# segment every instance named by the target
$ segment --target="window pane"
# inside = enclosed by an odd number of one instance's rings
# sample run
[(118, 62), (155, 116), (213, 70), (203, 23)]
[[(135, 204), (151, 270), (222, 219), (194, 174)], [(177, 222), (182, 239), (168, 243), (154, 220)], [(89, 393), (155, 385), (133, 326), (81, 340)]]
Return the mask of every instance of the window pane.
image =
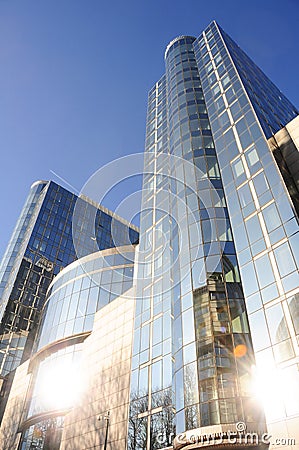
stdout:
[(256, 269), (258, 278), (260, 285), (261, 289), (262, 288), (274, 282), (275, 280), (271, 264), (269, 258), (268, 254), (265, 254), (265, 255), (257, 259), (255, 262)]
[(140, 369), (139, 374), (139, 396), (142, 396), (147, 394), (148, 390), (148, 367), (144, 367), (146, 368)]
[(263, 310), (253, 313), (250, 317), (250, 322), (251, 334), (255, 351), (261, 350), (269, 346), (270, 342), (266, 324), (266, 322)]
[(238, 159), (232, 163), (232, 167), (234, 175), (236, 179), (242, 175), (245, 174), (243, 164), (241, 160), (242, 159)]
[(224, 241), (230, 241), (232, 240), (232, 236), (230, 226), (228, 221), (224, 219), (216, 219), (217, 223), (218, 232), (219, 240)]
[(207, 156), (208, 172), (209, 177), (214, 178), (219, 178), (220, 176), (220, 174), (218, 164), (215, 156)]
[(194, 340), (194, 323), (193, 310), (189, 309), (182, 314), (182, 321), (183, 341), (184, 345), (189, 343)]
[(197, 376), (197, 364), (198, 363), (194, 362), (184, 367), (184, 376), (185, 398), (185, 406), (188, 406), (193, 404), (198, 403), (198, 389), (196, 388), (198, 383)]
[(162, 318), (160, 317), (153, 322), (153, 345), (157, 344), (158, 343), (162, 340)]
[(186, 364), (188, 363), (196, 360), (196, 351), (195, 346), (194, 344), (190, 344), (186, 346), (183, 349), (184, 360), (184, 364)]
[(181, 369), (176, 373), (175, 380), (176, 388), (175, 392), (176, 398), (176, 409), (179, 410), (183, 408), (184, 406), (184, 387), (183, 374), (183, 370)]
[(257, 215), (253, 215), (250, 219), (246, 220), (245, 224), (250, 242), (252, 243), (264, 237), (263, 236), (263, 235), (259, 220)]
[(213, 189), (212, 192), (213, 202), (215, 207), (224, 207), (226, 206), (224, 196), (223, 190), (222, 189), (217, 190)]
[(268, 232), (270, 232), (279, 226), (281, 226), (281, 221), (277, 211), (277, 209), (274, 203), (262, 210), (265, 221)]
[(295, 294), (294, 297), (290, 298), (288, 301), (289, 308), (292, 319), (296, 334), (299, 335), (299, 294)]
[(276, 248), (274, 252), (275, 256), (278, 266), (279, 271), (282, 277), (292, 272), (296, 269), (290, 249), (288, 243), (286, 243)]
[(140, 351), (142, 351), (149, 347), (149, 325), (145, 325), (141, 330), (141, 347)]
[(245, 206), (253, 201), (252, 195), (248, 184), (245, 184), (245, 185), (238, 189), (238, 193), (240, 201), (242, 207), (246, 207)]
[(246, 310), (244, 300), (243, 300), (237, 299), (239, 300), (229, 300), (229, 304), (231, 316), (232, 324), (232, 332), (235, 333), (248, 333), (249, 331), (248, 323), (246, 314)]
[(236, 257), (232, 255), (223, 255), (222, 259), (224, 268), (226, 282), (240, 282), (239, 270), (238, 269)]
[(152, 365), (152, 392), (158, 391), (162, 389), (162, 360), (161, 360), (159, 361), (158, 361)]
[(247, 162), (250, 168), (256, 165), (256, 169), (258, 169), (259, 166), (260, 168), (260, 164), (258, 155), (256, 150), (253, 146), (253, 148), (249, 149), (245, 154)]
[(264, 172), (260, 173), (260, 174), (253, 178), (254, 185), (258, 196), (259, 196), (269, 189), (269, 186), (266, 178)]
[(269, 330), (272, 342), (274, 344), (278, 343), (288, 338), (289, 338), (289, 333), (283, 312), (281, 304), (276, 305), (266, 309), (266, 314), (268, 325)]
[(246, 296), (248, 296), (252, 294), (257, 291), (258, 291), (258, 287), (255, 270), (252, 262), (251, 262), (241, 268), (241, 274), (243, 282), (243, 288)]

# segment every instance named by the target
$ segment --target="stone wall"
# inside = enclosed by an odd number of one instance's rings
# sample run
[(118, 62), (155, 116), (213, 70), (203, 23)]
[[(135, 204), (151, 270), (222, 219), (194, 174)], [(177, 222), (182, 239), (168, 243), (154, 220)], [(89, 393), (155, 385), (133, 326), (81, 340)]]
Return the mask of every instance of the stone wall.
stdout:
[[(108, 410), (110, 415), (107, 450), (126, 450), (130, 384), (131, 356), (133, 329), (133, 322), (135, 305), (133, 288), (124, 295), (118, 298), (97, 313), (92, 333), (85, 341), (84, 345), (82, 367), (83, 383), (87, 384), (86, 389), (77, 404), (65, 418), (65, 423), (60, 450), (75, 450), (102, 449), (104, 445), (107, 421), (103, 418)], [(128, 299), (129, 292), (133, 299)]]
[(4, 450), (16, 450), (18, 447), (20, 437), (20, 433), (18, 432), (23, 416), (23, 412), (25, 404), (27, 391), (30, 381), (31, 376), (28, 373), (29, 360), (17, 368), (5, 411), (0, 429), (0, 448)]

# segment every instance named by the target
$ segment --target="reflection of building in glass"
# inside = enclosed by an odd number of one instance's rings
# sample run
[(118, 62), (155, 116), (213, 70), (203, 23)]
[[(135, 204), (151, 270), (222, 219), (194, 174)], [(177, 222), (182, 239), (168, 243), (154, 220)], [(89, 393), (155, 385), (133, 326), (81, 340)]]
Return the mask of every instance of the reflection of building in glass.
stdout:
[[(134, 246), (128, 246), (100, 251), (80, 259), (67, 267), (54, 279), (49, 288), (46, 299), (46, 303), (42, 313), (42, 323), (37, 338), (37, 352), (31, 360), (29, 368), (30, 380), (28, 406), (21, 427), (23, 431), (21, 439), (21, 449), (31, 449), (38, 437), (39, 443), (37, 448), (44, 448), (59, 449), (65, 415), (73, 406), (84, 390), (88, 375), (82, 368), (82, 359), (84, 352), (85, 340), (92, 332), (96, 312), (111, 302), (116, 298), (122, 296), (123, 301), (132, 302), (132, 293), (128, 296), (124, 293), (133, 287)], [(47, 447), (50, 438), (52, 447)]]
[[(133, 284), (135, 248), (131, 245), (96, 252), (76, 261), (60, 272), (50, 285), (42, 313), (42, 320), (36, 341), (36, 351), (33, 357), (17, 370), (12, 390), (3, 419), (0, 441), (2, 446), (5, 437), (6, 446), (28, 450), (32, 448), (58, 450), (63, 443), (70, 448), (82, 448), (78, 442), (78, 433), (84, 441), (99, 439), (103, 433), (102, 424), (95, 426), (98, 416), (107, 410), (113, 413), (111, 421), (110, 440), (114, 435), (116, 448), (120, 441), (119, 432), (125, 433), (127, 422), (127, 408), (129, 400), (129, 386), (134, 305)], [(20, 386), (18, 394), (23, 393), (23, 407), (16, 407), (14, 386)], [(14, 420), (18, 422), (18, 435), (11, 431), (11, 424)], [(115, 424), (115, 416), (116, 412), (125, 416)]]
[(299, 295), (298, 293), (291, 297), (290, 298), (288, 301), (289, 308), (292, 320), (296, 335), (298, 335), (299, 337)]
[[(0, 290), (1, 294), (0, 311), (0, 372), (2, 380), (6, 380), (19, 364), (30, 356), (31, 350), (46, 292), (54, 276), (61, 270), (80, 256), (89, 254), (99, 249), (114, 247), (114, 237), (124, 245), (131, 241), (136, 242), (138, 235), (136, 228), (104, 208), (85, 198), (80, 198), (53, 182), (41, 182), (33, 183), (31, 190), (2, 261), (0, 272)], [(6, 397), (9, 383), (5, 383), (2, 387), (2, 396)], [(76, 206), (76, 221), (71, 220)], [(5, 403), (2, 397), (1, 409)], [(96, 218), (92, 223), (90, 217)]]
[[(263, 419), (253, 400), (252, 359), (252, 340), (258, 364), (257, 390), (265, 392), (263, 380), (267, 379), (268, 389), (266, 410), (270, 433), (282, 436), (288, 427), (298, 433), (298, 403), (290, 402), (290, 392), (297, 392), (298, 382), (298, 343), (287, 300), (298, 290), (299, 239), (297, 217), (294, 209), (298, 180), (298, 111), (214, 21), (199, 37), (181, 36), (171, 42), (165, 52), (166, 72), (149, 93), (147, 123), (144, 188), (141, 222), (140, 254), (138, 269), (137, 296), (143, 300), (137, 303), (131, 389), (131, 419), (136, 426), (129, 428), (129, 445), (133, 448), (163, 448), (155, 443), (161, 430), (166, 435), (171, 424), (175, 434), (194, 429), (201, 434), (233, 429), (236, 422), (244, 422), (252, 431)], [(289, 392), (283, 391), (279, 402), (277, 393), (283, 384), (292, 386)], [(288, 136), (288, 149), (279, 130), (284, 127)], [(174, 401), (164, 402), (169, 389), (172, 390)], [(188, 445), (187, 437), (183, 443), (175, 440), (176, 449)], [(160, 234), (167, 236), (168, 245), (162, 246)], [(163, 415), (172, 419), (163, 421)]]
[[(296, 439), (283, 447), (289, 450), (299, 447), (298, 297), (299, 293), (298, 171), (299, 126), (297, 110), (214, 21), (199, 37), (179, 36), (168, 45), (165, 55), (166, 72), (149, 92), (145, 160), (140, 230), (140, 243), (133, 284), (131, 288), (132, 265), (120, 267), (126, 252), (105, 271), (101, 261), (118, 250), (101, 252), (102, 258), (86, 256), (87, 285), (80, 263), (75, 263), (58, 275), (50, 286), (34, 354), (31, 359), (18, 368), (0, 431), (0, 442), (12, 442), (12, 449), (22, 436), (19, 450), (27, 450), (33, 442), (41, 450), (46, 448), (46, 439), (52, 439), (52, 448), (101, 448), (104, 444), (104, 427), (96, 420), (111, 411), (108, 442), (112, 450), (193, 449), (210, 446), (257, 447), (257, 442), (245, 441), (244, 431), (261, 434), (266, 428), (262, 405), (265, 409), (268, 430), (274, 439)], [(78, 392), (75, 375), (83, 375), (84, 385), (79, 402), (54, 403), (54, 396), (46, 400), (42, 395), (42, 376), (62, 367), (65, 360), (79, 368), (68, 376), (70, 393)], [(237, 441), (229, 442), (230, 432), (241, 432)], [(20, 409), (18, 423), (10, 418)]]

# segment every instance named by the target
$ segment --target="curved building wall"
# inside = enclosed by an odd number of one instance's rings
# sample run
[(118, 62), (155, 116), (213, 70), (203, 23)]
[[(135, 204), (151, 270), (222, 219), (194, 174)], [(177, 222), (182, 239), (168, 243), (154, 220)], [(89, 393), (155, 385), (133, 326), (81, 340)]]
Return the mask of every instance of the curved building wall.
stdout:
[(95, 312), (103, 307), (132, 287), (133, 280), (134, 246), (124, 246), (93, 253), (75, 262), (62, 271), (53, 281), (49, 288), (38, 339), (37, 350), (57, 340), (88, 331), (92, 329)]
[(75, 386), (76, 382), (79, 378), (78, 370), (84, 344), (82, 342), (65, 347), (49, 355), (39, 364), (37, 372), (27, 417), (39, 415), (49, 411), (58, 410), (64, 410), (72, 407), (74, 397), (77, 393), (79, 386)]
[[(149, 93), (147, 124), (144, 188), (142, 210), (146, 210), (141, 217), (140, 254), (138, 269), (137, 296), (142, 300), (136, 303), (135, 338), (133, 353), (131, 393), (131, 419), (128, 439), (132, 449), (137, 441), (142, 448), (143, 436), (147, 436), (146, 448), (163, 448), (167, 442), (156, 443), (158, 434), (162, 429), (165, 435), (176, 434), (195, 429), (215, 426), (214, 432), (232, 428), (238, 421), (247, 423), (254, 429), (263, 429), (263, 415), (251, 393), (251, 367), (254, 361), (243, 292), (229, 217), (215, 147), (193, 46), (195, 38), (188, 36), (175, 39), (167, 49), (165, 60), (166, 74)], [(158, 234), (168, 236), (164, 249)], [(139, 416), (145, 411), (149, 414), (140, 421)], [(148, 241), (152, 244), (149, 251)], [(172, 346), (167, 345), (172, 339)]]
[(32, 185), (30, 192), (0, 266), (0, 378), (5, 377), (21, 363), (30, 357), (32, 346), (44, 304), (47, 290), (55, 275), (78, 258), (83, 257), (97, 251), (137, 242), (138, 238), (137, 228), (102, 206), (85, 197), (81, 198), (51, 181), (39, 181)]
[[(72, 345), (46, 356), (39, 366), (28, 418), (24, 422), (24, 417), (21, 413), (28, 384), (24, 386), (28, 369), (28, 361), (18, 368), (7, 412), (0, 429), (0, 447), (9, 450), (29, 450), (33, 448), (37, 450), (66, 450), (70, 449), (85, 450), (105, 448), (107, 417), (109, 417), (108, 432), (108, 448), (112, 450), (125, 450), (127, 446), (126, 438), (128, 421), (133, 327), (135, 304), (135, 286), (96, 313), (92, 331), (83, 343)], [(17, 416), (17, 427), (12, 427), (11, 423)], [(41, 401), (46, 388), (47, 396)], [(20, 430), (24, 430), (20, 441)], [(52, 410), (49, 409), (49, 402), (52, 406)], [(44, 377), (45, 384), (41, 382)], [(35, 362), (31, 360), (30, 365)]]
[[(52, 446), (59, 448), (64, 417), (76, 403), (81, 394), (87, 386), (85, 379), (88, 375), (85, 365), (82, 361), (82, 356), (86, 337), (90, 335), (93, 330), (93, 324), (96, 312), (121, 295), (123, 303), (127, 298), (132, 302), (132, 295), (131, 289), (133, 285), (135, 246), (125, 246), (97, 252), (80, 259), (67, 267), (54, 279), (49, 288), (43, 313), (43, 317), (38, 336), (37, 352), (31, 360), (29, 371), (32, 372), (31, 384), (28, 396), (28, 408), (24, 415), (25, 419), (22, 425), (24, 431), (21, 440), (22, 450), (30, 449), (36, 442), (39, 429), (41, 434), (37, 449), (47, 448), (47, 439), (53, 438)], [(126, 290), (131, 293), (126, 298)]]

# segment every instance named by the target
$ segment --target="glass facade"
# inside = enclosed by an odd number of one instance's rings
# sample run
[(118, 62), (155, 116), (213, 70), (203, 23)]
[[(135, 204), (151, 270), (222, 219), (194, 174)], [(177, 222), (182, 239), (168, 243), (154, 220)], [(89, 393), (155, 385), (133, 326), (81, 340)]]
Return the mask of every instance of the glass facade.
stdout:
[(133, 245), (100, 251), (80, 259), (67, 267), (55, 278), (50, 286), (43, 311), (39, 335), (36, 340), (36, 351), (53, 342), (75, 334), (91, 331), (95, 312), (103, 307), (132, 287), (135, 251)]
[(53, 418), (47, 419), (33, 425), (26, 431), (26, 435), (22, 444), (19, 450), (43, 449), (60, 450), (61, 439), (63, 428), (63, 417), (57, 417)]
[[(298, 347), (298, 335), (294, 324), (296, 317), (288, 306), (295, 300), (298, 291), (299, 281), (298, 269), (299, 265), (298, 252), (299, 244), (298, 221), (289, 193), (267, 143), (266, 138), (273, 134), (295, 115), (297, 111), (249, 59), (214, 22), (196, 42), (195, 47), (199, 70), (210, 120), (235, 241), (251, 331), (258, 367), (264, 382), (271, 377), (274, 369), (279, 375), (272, 386), (273, 400), (265, 404), (268, 421), (287, 418), (291, 393), (285, 393), (274, 401), (274, 394), (281, 384), (292, 383), (295, 392), (298, 387), (299, 376), (297, 363)], [(298, 408), (292, 407), (289, 416), (299, 412)], [(268, 369), (264, 367), (266, 360)]]
[[(54, 434), (57, 441), (55, 448), (59, 449), (61, 435), (63, 427), (63, 417), (72, 407), (78, 399), (86, 386), (84, 367), (82, 363), (82, 352), (85, 338), (92, 332), (95, 313), (121, 295), (123, 296), (133, 286), (134, 272), (135, 248), (131, 245), (96, 252), (81, 259), (71, 264), (55, 277), (48, 290), (45, 305), (42, 311), (42, 318), (36, 342), (36, 351), (29, 370), (31, 374), (31, 384), (27, 402), (28, 406), (24, 412), (26, 418), (20, 446), (21, 450), (33, 448), (42, 450), (48, 448), (47, 439)], [(128, 300), (132, 301), (132, 297), (128, 296)], [(50, 414), (51, 420), (47, 420)]]
[(267, 139), (274, 134), (299, 114), (299, 111), (269, 79), (262, 71), (218, 25), (217, 26), (219, 31), (230, 55), (248, 96), (258, 117), (260, 125), (264, 132)]
[[(208, 435), (224, 440), (232, 433), (248, 431), (260, 437), (266, 430), (266, 421), (272, 437), (276, 438), (275, 431), (298, 442), (299, 396), (299, 294), (298, 157), (299, 128), (293, 124), (298, 111), (248, 57), (216, 23), (212, 22), (199, 37), (181, 36), (170, 42), (165, 53), (165, 73), (149, 92), (148, 101), (139, 248), (135, 255), (138, 230), (110, 212), (83, 198), (78, 198), (54, 183), (40, 182), (33, 186), (4, 259), (1, 271), (2, 304), (2, 354), (4, 375), (20, 364), (26, 342), (30, 350), (38, 319), (42, 315), (29, 368), (32, 375), (19, 450), (59, 448), (64, 416), (74, 403), (73, 393), (80, 394), (80, 386), (84, 385), (83, 343), (92, 330), (95, 313), (134, 286), (134, 323), (131, 367), (130, 403), (126, 445), (128, 450), (139, 450), (196, 448), (229, 443), (209, 441)], [(129, 388), (113, 380), (112, 394), (121, 397), (120, 389)], [(279, 133), (285, 126), (289, 135), (288, 152), (283, 148), (284, 135)], [(228, 445), (243, 448), (249, 442), (235, 441)], [(204, 438), (197, 447), (190, 436)]]
[[(1, 306), (0, 343), (0, 373), (5, 376), (12, 371), (24, 360), (29, 357), (46, 292), (53, 278), (62, 269), (77, 259), (77, 250), (83, 256), (102, 249), (114, 247), (114, 235), (123, 245), (138, 241), (138, 230), (104, 208), (87, 199), (80, 198), (53, 182), (37, 182), (32, 187), (3, 259), (0, 271)], [(76, 222), (72, 223), (73, 211), (76, 206)], [(95, 221), (91, 222), (89, 217), (95, 217)], [(73, 245), (76, 240), (76, 249)]]
[[(213, 22), (199, 37), (181, 36), (170, 42), (165, 53), (166, 73), (149, 92), (146, 131), (146, 144), (137, 286), (137, 300), (133, 351), (129, 437), (129, 449), (163, 448), (172, 443), (166, 438), (188, 430), (243, 422), (252, 428), (263, 429), (264, 418), (255, 385), (261, 371), (266, 379), (270, 378), (274, 367), (278, 374), (271, 386), (273, 401), (265, 407), (268, 421), (285, 418), (298, 412), (290, 393), (278, 397), (279, 380), (291, 381), (294, 393), (298, 387), (298, 316), (295, 312), (298, 293), (298, 220), (288, 191), (266, 140), (297, 115), (298, 111), (224, 32)], [(162, 434), (166, 439), (156, 439)]]

